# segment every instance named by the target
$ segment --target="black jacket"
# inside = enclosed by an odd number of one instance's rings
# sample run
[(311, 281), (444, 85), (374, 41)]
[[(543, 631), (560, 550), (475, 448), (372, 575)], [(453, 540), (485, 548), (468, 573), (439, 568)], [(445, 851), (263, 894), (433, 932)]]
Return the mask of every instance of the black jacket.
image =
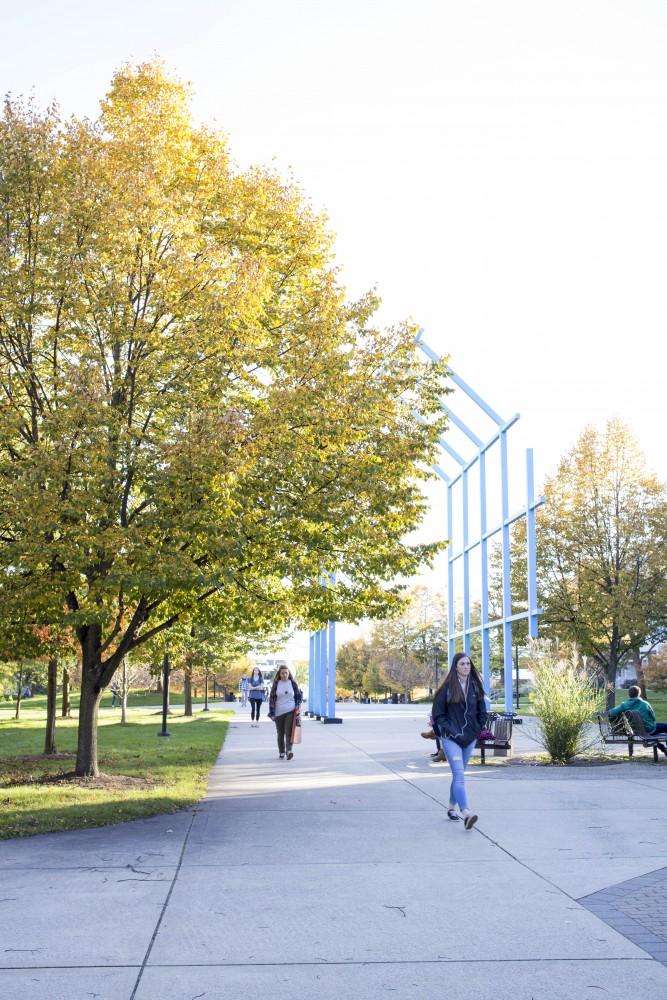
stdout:
[(469, 680), (466, 701), (452, 702), (447, 698), (447, 692), (444, 684), (436, 694), (432, 709), (432, 716), (441, 737), (451, 739), (461, 747), (465, 747), (477, 739), (479, 733), (484, 726), (488, 715), (484, 698), (478, 696), (474, 683)]

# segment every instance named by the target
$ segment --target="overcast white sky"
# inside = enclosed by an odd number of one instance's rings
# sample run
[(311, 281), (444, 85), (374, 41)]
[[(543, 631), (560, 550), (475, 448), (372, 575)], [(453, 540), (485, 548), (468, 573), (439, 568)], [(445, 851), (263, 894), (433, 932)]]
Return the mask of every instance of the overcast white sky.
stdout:
[(337, 256), (351, 295), (377, 284), (387, 323), (410, 315), (426, 329), (425, 338), (504, 416), (521, 412), (516, 442), (534, 446), (538, 477), (551, 470), (585, 425), (618, 414), (632, 424), (655, 472), (667, 480), (667, 396), (663, 386), (667, 357), (667, 5), (659, 0), (318, 0), (117, 0), (27, 0), (21, 5), (3, 5), (3, 53), (0, 81), (3, 91), (35, 91), (42, 100), (57, 98), (65, 112), (93, 115), (118, 64), (160, 55), (174, 72), (193, 85), (196, 115), (219, 122), (239, 163), (270, 162), (291, 171), (315, 204), (327, 211), (337, 238)]

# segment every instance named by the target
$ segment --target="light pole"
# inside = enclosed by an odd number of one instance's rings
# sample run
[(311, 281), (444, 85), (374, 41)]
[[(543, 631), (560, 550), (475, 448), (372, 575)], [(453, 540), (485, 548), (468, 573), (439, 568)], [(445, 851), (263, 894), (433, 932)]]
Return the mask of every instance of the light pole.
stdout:
[(171, 737), (167, 727), (167, 720), (169, 704), (169, 679), (170, 675), (169, 660), (167, 646), (165, 646), (165, 650), (163, 662), (163, 682), (162, 727), (161, 731), (157, 735), (161, 737)]
[(207, 712), (210, 711), (208, 701), (209, 674), (209, 669), (206, 665), (205, 672), (205, 703), (203, 711)]
[(437, 692), (439, 685), (439, 658), (441, 650), (439, 645), (437, 643), (434, 648), (434, 656), (435, 678), (435, 688)]

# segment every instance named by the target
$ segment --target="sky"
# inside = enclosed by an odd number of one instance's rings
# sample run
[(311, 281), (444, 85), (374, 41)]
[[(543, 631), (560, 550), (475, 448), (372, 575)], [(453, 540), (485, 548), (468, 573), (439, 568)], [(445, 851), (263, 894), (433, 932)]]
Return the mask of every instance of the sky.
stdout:
[[(667, 358), (667, 5), (659, 0), (336, 0), (149, 0), (48, 0), (30, 0), (11, 6), (4, 0), (1, 90), (58, 100), (64, 113), (94, 116), (116, 67), (160, 55), (172, 72), (192, 85), (194, 114), (224, 129), (237, 164), (270, 163), (295, 179), (315, 206), (327, 212), (336, 238), (336, 259), (351, 297), (375, 285), (383, 299), (381, 319), (388, 324), (410, 317), (423, 326), (425, 340), (504, 417), (522, 414), (513, 434), (517, 451), (533, 446), (538, 484), (589, 422), (600, 426), (614, 414), (631, 423), (653, 471), (667, 481), (667, 396), (663, 384)], [(443, 515), (434, 492), (434, 524)]]

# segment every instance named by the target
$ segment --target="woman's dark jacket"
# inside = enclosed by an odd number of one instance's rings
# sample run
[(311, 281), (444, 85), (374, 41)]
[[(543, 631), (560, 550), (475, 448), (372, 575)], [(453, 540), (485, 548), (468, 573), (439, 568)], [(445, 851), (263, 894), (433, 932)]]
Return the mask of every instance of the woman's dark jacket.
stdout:
[(469, 682), (465, 701), (453, 702), (448, 699), (446, 685), (441, 686), (434, 699), (432, 710), (432, 716), (441, 737), (451, 739), (461, 747), (465, 747), (476, 740), (480, 731), (485, 725), (488, 714), (484, 697), (479, 695), (471, 678)]
[[(274, 680), (274, 681), (269, 694), (269, 709), (268, 713), (269, 717), (274, 717), (277, 698), (277, 687), (278, 679)], [(293, 688), (295, 704), (295, 708), (299, 707), (302, 701), (302, 693), (293, 678), (291, 682)]]

